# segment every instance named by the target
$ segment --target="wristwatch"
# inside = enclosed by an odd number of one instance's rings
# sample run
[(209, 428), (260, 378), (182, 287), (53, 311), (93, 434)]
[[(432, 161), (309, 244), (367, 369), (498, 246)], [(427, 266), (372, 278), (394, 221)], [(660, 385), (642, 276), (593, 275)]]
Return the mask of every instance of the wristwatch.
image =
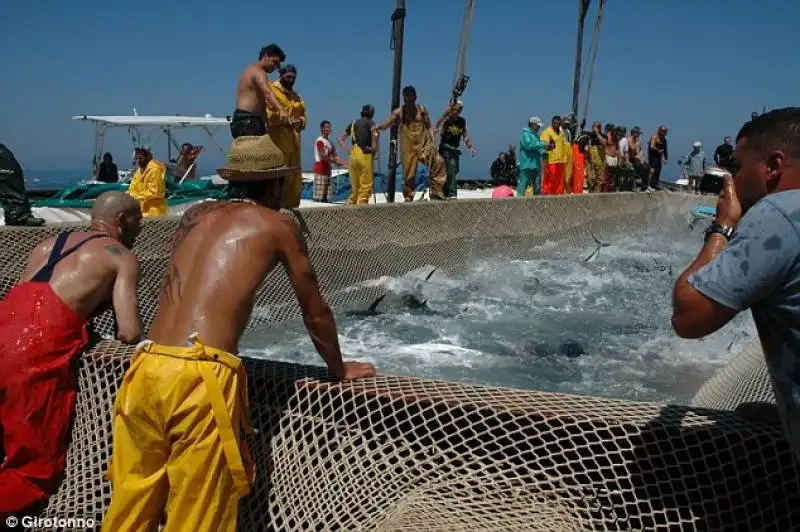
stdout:
[(706, 230), (704, 239), (707, 239), (712, 234), (716, 233), (720, 234), (726, 238), (726, 240), (730, 240), (734, 232), (734, 228), (720, 223), (715, 219), (707, 230)]

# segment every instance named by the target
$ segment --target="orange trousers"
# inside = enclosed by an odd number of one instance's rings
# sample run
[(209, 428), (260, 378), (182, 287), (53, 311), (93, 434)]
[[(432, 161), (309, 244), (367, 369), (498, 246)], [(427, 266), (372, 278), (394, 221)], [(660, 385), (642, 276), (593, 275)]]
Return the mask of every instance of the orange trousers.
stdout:
[(557, 195), (564, 194), (566, 168), (565, 163), (545, 163), (542, 181), (542, 195)]

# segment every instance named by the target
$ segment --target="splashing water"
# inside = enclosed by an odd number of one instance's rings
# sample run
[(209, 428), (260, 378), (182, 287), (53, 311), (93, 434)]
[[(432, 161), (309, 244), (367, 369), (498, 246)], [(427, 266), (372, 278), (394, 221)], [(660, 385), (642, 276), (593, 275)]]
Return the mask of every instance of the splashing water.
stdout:
[[(682, 340), (671, 329), (671, 295), (674, 282), (699, 251), (702, 241), (696, 232), (681, 236), (648, 232), (641, 236), (620, 235), (601, 248), (555, 248), (546, 260), (518, 261), (491, 260), (473, 263), (463, 276), (449, 277), (438, 270), (425, 281), (432, 268), (419, 275), (383, 280), (391, 293), (376, 308), (377, 313), (337, 314), (337, 321), (344, 358), (373, 362), (381, 373), (432, 378), (470, 383), (650, 401), (688, 402), (703, 382), (757, 334), (749, 313), (742, 313), (720, 331), (702, 340)], [(322, 364), (300, 320), (243, 339), (242, 355), (316, 365)]]

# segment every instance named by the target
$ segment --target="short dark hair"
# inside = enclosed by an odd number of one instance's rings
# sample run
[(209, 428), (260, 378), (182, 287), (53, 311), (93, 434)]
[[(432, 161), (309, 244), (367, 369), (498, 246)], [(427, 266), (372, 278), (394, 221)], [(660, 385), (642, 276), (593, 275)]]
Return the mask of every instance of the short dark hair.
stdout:
[(778, 150), (784, 151), (791, 158), (800, 159), (800, 107), (785, 107), (761, 114), (744, 124), (738, 133), (736, 139), (737, 143), (742, 139), (746, 138), (748, 142), (747, 146), (764, 156), (773, 151)]
[(551, 122), (557, 120), (561, 121), (562, 120), (561, 116), (557, 115), (555, 115), (551, 118)]
[(320, 129), (321, 129), (326, 125), (331, 125), (331, 122), (328, 120), (322, 120), (324, 121), (320, 122)]
[(259, 59), (263, 59), (265, 56), (272, 57), (278, 57), (280, 62), (284, 62), (286, 60), (286, 56), (283, 50), (276, 44), (272, 43), (264, 47), (260, 50)]
[(367, 104), (363, 106), (362, 107), (361, 114), (360, 112), (361, 117), (369, 117), (370, 115), (374, 115), (375, 110), (373, 106), (371, 104)]
[(407, 86), (402, 89), (402, 93), (403, 97), (410, 95), (416, 96), (416, 90), (414, 86), (410, 85)]

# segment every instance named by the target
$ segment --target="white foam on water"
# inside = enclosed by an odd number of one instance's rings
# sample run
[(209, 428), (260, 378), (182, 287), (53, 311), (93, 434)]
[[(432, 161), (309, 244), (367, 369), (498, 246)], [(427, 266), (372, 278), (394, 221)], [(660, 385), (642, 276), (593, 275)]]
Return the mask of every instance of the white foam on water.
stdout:
[[(340, 343), (346, 359), (373, 362), (382, 373), (459, 381), (463, 382), (642, 400), (688, 402), (699, 386), (735, 352), (757, 336), (749, 313), (741, 314), (720, 331), (702, 340), (680, 340), (671, 329), (671, 293), (675, 279), (698, 253), (702, 241), (697, 230), (680, 234), (649, 234), (614, 238), (589, 262), (585, 261), (596, 248), (553, 248), (547, 259), (527, 261), (492, 260), (473, 263), (460, 277), (449, 277), (439, 270), (427, 281), (423, 280), (431, 268), (416, 269), (414, 275), (368, 281), (371, 286), (385, 286), (392, 293), (378, 307), (379, 315), (363, 316), (337, 315)], [(246, 355), (300, 363), (322, 364), (300, 320), (245, 337), (241, 352)], [(404, 295), (427, 301), (427, 309), (412, 309), (401, 299)]]

